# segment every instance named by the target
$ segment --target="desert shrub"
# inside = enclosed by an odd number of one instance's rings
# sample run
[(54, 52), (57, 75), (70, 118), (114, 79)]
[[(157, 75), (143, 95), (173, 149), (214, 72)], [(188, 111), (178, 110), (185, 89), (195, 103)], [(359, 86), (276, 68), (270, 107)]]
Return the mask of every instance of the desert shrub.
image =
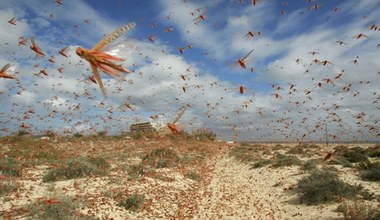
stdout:
[(314, 169), (310, 175), (303, 178), (298, 182), (298, 190), (301, 195), (301, 201), (313, 205), (332, 201), (336, 200), (341, 197), (350, 198), (356, 197), (358, 193), (362, 190), (362, 186), (353, 186), (346, 183), (339, 179), (337, 175), (329, 171)]
[(29, 219), (50, 220), (83, 220), (92, 219), (94, 218), (84, 216), (79, 214), (75, 209), (78, 205), (70, 199), (66, 197), (59, 198), (54, 198), (54, 202), (47, 202), (37, 203), (29, 206), (29, 211), (28, 215)]
[(346, 202), (338, 206), (337, 211), (342, 213), (345, 220), (376, 220), (380, 219), (380, 211), (379, 211), (375, 208), (369, 205), (365, 205), (364, 203), (358, 201), (350, 203)]
[(197, 181), (201, 180), (201, 175), (195, 171), (189, 171), (191, 172), (187, 172), (185, 175), (187, 178)]
[(19, 164), (12, 158), (8, 157), (9, 158), (0, 158), (0, 174), (2, 174), (7, 176), (11, 176), (15, 177), (16, 176), (20, 176), (21, 172), (21, 168)]
[(30, 133), (28, 131), (24, 129), (20, 129), (20, 131), (19, 129), (16, 135), (18, 136), (22, 136), (27, 135)]
[(10, 182), (1, 182), (0, 185), (0, 196), (3, 196), (11, 192), (16, 189), (16, 185)]
[(259, 145), (241, 144), (243, 145), (232, 148), (229, 154), (232, 157), (234, 157), (239, 160), (243, 162), (251, 162), (260, 159), (260, 156), (258, 155), (258, 151), (263, 149), (263, 147)]
[(260, 168), (268, 165), (272, 163), (272, 160), (268, 159), (262, 159), (257, 161), (251, 165), (250, 169)]
[(354, 163), (366, 161), (368, 161), (367, 155), (365, 154), (365, 150), (361, 148), (357, 147), (358, 148), (353, 148), (343, 153), (343, 155), (349, 162)]
[(376, 162), (372, 163), (368, 161), (366, 162), (362, 162), (357, 165), (356, 168), (361, 171), (361, 177), (363, 180), (372, 181), (380, 181), (380, 162)]
[(349, 149), (347, 145), (339, 145), (335, 147), (334, 148), (334, 152), (339, 153), (340, 155), (340, 153), (348, 151), (348, 149)]
[(214, 132), (207, 129), (197, 129), (197, 130), (192, 132), (191, 136), (196, 138), (197, 139), (201, 141), (211, 140), (212, 141), (216, 140), (216, 134)]
[(145, 196), (140, 194), (134, 194), (124, 200), (120, 201), (117, 205), (118, 206), (123, 207), (128, 210), (135, 211), (137, 211), (141, 209), (144, 204), (145, 200)]
[(302, 161), (298, 158), (295, 156), (289, 156), (281, 154), (276, 154), (276, 157), (274, 162), (272, 166), (272, 167), (276, 168), (285, 166), (300, 165), (302, 164)]
[(105, 175), (106, 171), (110, 166), (104, 159), (100, 159), (98, 158), (94, 159), (83, 157), (74, 157), (76, 158), (71, 158), (67, 160), (64, 164), (57, 168), (50, 170), (43, 178), (43, 182), (47, 182), (70, 179), (79, 178), (91, 175)]
[(173, 150), (165, 148), (159, 148), (152, 150), (149, 154), (145, 155), (142, 160), (142, 163), (157, 168), (162, 168), (175, 166), (178, 162), (179, 158), (175, 152)]
[(301, 168), (302, 171), (310, 171), (317, 168), (317, 161), (312, 159), (313, 160), (309, 160), (302, 163)]
[(76, 134), (75, 132), (73, 136), (76, 138), (80, 138), (83, 137), (83, 134), (79, 133), (80, 132), (76, 132)]
[(276, 144), (273, 148), (273, 151), (276, 151), (285, 149), (289, 148), (289, 146), (285, 146), (280, 144)]
[(144, 166), (139, 164), (140, 165), (133, 165), (129, 166), (128, 170), (128, 174), (130, 178), (134, 180), (139, 178), (145, 174), (147, 173), (147, 167)]
[(45, 133), (46, 136), (50, 138), (52, 138), (56, 136), (55, 132), (51, 130), (46, 130)]
[(298, 145), (299, 146), (296, 146), (292, 148), (291, 148), (285, 153), (288, 154), (299, 154), (299, 155), (304, 153), (304, 148), (302, 146)]
[(336, 156), (336, 158), (334, 159), (330, 159), (328, 162), (329, 165), (342, 165), (344, 167), (351, 167), (353, 166), (351, 162), (345, 157), (341, 156)]
[(367, 148), (365, 151), (366, 155), (369, 155), (367, 156), (372, 158), (375, 157), (380, 157), (380, 145), (375, 145), (375, 146)]

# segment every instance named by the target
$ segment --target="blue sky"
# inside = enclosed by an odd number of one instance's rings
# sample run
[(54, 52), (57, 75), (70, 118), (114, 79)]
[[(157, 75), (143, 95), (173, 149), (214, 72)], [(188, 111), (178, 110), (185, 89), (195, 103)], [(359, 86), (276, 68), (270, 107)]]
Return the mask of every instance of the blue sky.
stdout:
[[(40, 133), (46, 130), (89, 133), (106, 130), (112, 133), (129, 130), (130, 123), (148, 121), (165, 124), (174, 120), (178, 109), (185, 105), (187, 110), (178, 123), (181, 128), (189, 131), (201, 128), (207, 128), (217, 133), (219, 138), (260, 141), (299, 141), (324, 140), (326, 122), (329, 129), (329, 139), (336, 141), (374, 141), (379, 140), (380, 100), (380, 62), (377, 58), (380, 50), (380, 5), (376, 0), (354, 1), (275, 1), (261, 0), (254, 6), (251, 1), (227, 0), (201, 1), (181, 0), (131, 1), (114, 0), (110, 1), (92, 1), (62, 0), (62, 6), (52, 0), (12, 1), (6, 0), (0, 2), (0, 66), (10, 63), (12, 67), (8, 72), (18, 79), (14, 80), (0, 78), (1, 113), (0, 118), (1, 135), (7, 135), (20, 129), (20, 125), (27, 125), (32, 133)], [(121, 81), (101, 73), (109, 97), (105, 100), (98, 87), (87, 80), (92, 73), (87, 62), (74, 54), (77, 47), (90, 48), (116, 28), (129, 22), (135, 22), (137, 26), (112, 45), (119, 50), (118, 56), (124, 58), (123, 66), (134, 71)], [(32, 35), (45, 54), (45, 58), (38, 58), (29, 47)], [(242, 68), (235, 62), (253, 49), (253, 53), (246, 59), (246, 69)], [(66, 47), (69, 58), (64, 57), (57, 52)], [(19, 45), (19, 37), (28, 38), (27, 45)], [(249, 32), (261, 32), (253, 37), (243, 37)], [(119, 107), (125, 103), (129, 104), (134, 110)], [(196, 24), (196, 19), (203, 14), (205, 19)], [(7, 22), (15, 16), (16, 26)], [(241, 86), (245, 87), (243, 95), (238, 91)], [(37, 74), (44, 69), (49, 75)], [(186, 48), (182, 55), (177, 48)], [(154, 42), (147, 39), (151, 36), (155, 36)], [(359, 34), (367, 36), (356, 39)], [(379, 28), (369, 29), (373, 25)]]

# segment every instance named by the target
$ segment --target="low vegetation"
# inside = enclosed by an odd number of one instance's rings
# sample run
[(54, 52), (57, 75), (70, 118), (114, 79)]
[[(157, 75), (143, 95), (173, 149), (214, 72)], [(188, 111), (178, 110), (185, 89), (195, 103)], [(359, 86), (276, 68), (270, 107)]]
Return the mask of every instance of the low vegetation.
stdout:
[(145, 202), (145, 196), (140, 194), (134, 194), (121, 201), (116, 205), (122, 207), (123, 207), (127, 210), (134, 211), (139, 211), (143, 206)]
[(163, 168), (176, 166), (179, 160), (179, 158), (177, 154), (171, 149), (167, 148), (158, 148), (153, 150), (148, 154), (143, 157), (142, 162), (143, 165), (147, 165), (154, 168)]
[(71, 158), (66, 161), (61, 166), (51, 170), (43, 177), (43, 182), (48, 182), (78, 178), (79, 178), (91, 175), (104, 175), (110, 166), (110, 164), (102, 158), (74, 157), (76, 158)]
[(14, 183), (10, 182), (5, 182), (5, 181), (0, 183), (0, 197), (4, 196), (10, 193), (16, 189), (16, 185)]
[(19, 163), (15, 161), (15, 159), (8, 157), (10, 158), (0, 158), (0, 174), (13, 177), (20, 176), (21, 172), (21, 167)]
[(346, 183), (339, 179), (339, 177), (334, 173), (329, 171), (323, 170), (314, 169), (309, 176), (302, 178), (298, 183), (298, 191), (301, 196), (301, 202), (311, 205), (314, 205), (328, 202), (337, 201), (342, 198), (355, 198), (362, 190), (362, 186), (353, 186)]
[(195, 181), (199, 181), (201, 180), (201, 176), (198, 172), (194, 171), (190, 171), (185, 174), (186, 177)]
[(80, 205), (70, 199), (66, 197), (59, 197), (61, 198), (53, 197), (55, 198), (50, 198), (34, 204), (30, 205), (28, 209), (30, 210), (28, 214), (29, 219), (46, 220), (91, 220), (95, 218), (85, 216), (76, 211), (76, 209)]
[(345, 202), (338, 206), (337, 211), (342, 213), (344, 218), (344, 220), (376, 220), (380, 219), (380, 211), (374, 207), (370, 205), (367, 205), (360, 201), (357, 201), (353, 202)]
[(298, 166), (302, 164), (302, 161), (298, 158), (295, 156), (291, 156), (285, 155), (278, 153), (275, 155), (275, 159), (273, 163), (272, 167), (277, 168), (285, 166), (294, 166), (292, 165)]
[(374, 162), (372, 163), (368, 161), (367, 162), (363, 162), (359, 163), (356, 167), (361, 173), (361, 177), (363, 180), (370, 181), (380, 181), (380, 162)]
[(263, 146), (259, 145), (252, 144), (246, 143), (244, 143), (239, 146), (232, 148), (229, 154), (232, 158), (233, 157), (238, 160), (244, 162), (253, 162), (261, 159), (259, 154), (258, 153), (259, 150), (263, 150), (264, 149)]

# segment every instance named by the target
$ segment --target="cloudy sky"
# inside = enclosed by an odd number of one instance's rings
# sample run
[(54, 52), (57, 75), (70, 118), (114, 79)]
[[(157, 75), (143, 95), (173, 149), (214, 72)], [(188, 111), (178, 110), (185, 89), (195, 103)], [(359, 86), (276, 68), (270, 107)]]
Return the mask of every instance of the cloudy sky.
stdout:
[[(329, 141), (380, 141), (380, 3), (375, 0), (354, 1), (306, 0), (287, 1), (213, 0), (156, 0), (152, 1), (124, 0), (95, 1), (87, 0), (28, 0), (1, 0), (0, 5), (0, 68), (9, 63), (11, 67), (6, 72), (16, 79), (0, 78), (0, 136), (8, 135), (21, 129), (27, 129), (33, 133), (42, 133), (47, 130), (58, 132), (79, 132), (88, 133), (106, 130), (111, 133), (128, 131), (131, 123), (150, 121), (165, 124), (174, 121), (181, 107), (186, 107), (186, 111), (177, 123), (180, 128), (190, 131), (196, 129), (208, 129), (217, 133), (219, 138), (255, 141), (325, 141), (326, 126)], [(105, 99), (98, 86), (88, 79), (93, 75), (88, 62), (76, 55), (75, 50), (79, 47), (90, 48), (118, 27), (135, 21), (136, 27), (102, 50), (124, 59), (121, 64), (132, 71), (121, 79), (101, 73), (107, 94)], [(31, 36), (46, 56), (40, 58), (31, 48)], [(66, 57), (58, 52), (65, 48)]]

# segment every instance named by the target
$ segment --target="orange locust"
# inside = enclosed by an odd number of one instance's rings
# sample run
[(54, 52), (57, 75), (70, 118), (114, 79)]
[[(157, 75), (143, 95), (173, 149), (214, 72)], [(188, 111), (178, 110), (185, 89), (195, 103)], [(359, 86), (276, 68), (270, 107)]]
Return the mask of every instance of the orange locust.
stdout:
[(258, 3), (259, 3), (260, 0), (251, 0), (251, 2), (254, 6)]
[(14, 16), (13, 18), (8, 21), (9, 24), (16, 25), (16, 20)]
[(242, 58), (237, 60), (235, 63), (239, 64), (243, 69), (246, 69), (245, 59), (255, 50), (253, 48), (251, 51)]
[(44, 57), (45, 55), (41, 49), (36, 43), (34, 39), (34, 37), (31, 37), (32, 46), (31, 44), (30, 49), (31, 49), (35, 52), (37, 56)]
[(130, 73), (131, 71), (123, 67), (112, 62), (113, 61), (124, 61), (124, 59), (110, 55), (103, 51), (104, 47), (124, 34), (135, 27), (136, 24), (133, 22), (127, 24), (120, 27), (104, 38), (99, 42), (92, 48), (88, 50), (80, 47), (76, 49), (77, 55), (86, 60), (90, 63), (91, 68), (93, 71), (94, 75), (103, 95), (106, 96), (106, 92), (101, 78), (97, 68), (101, 69), (105, 73), (114, 76), (121, 76), (121, 72)]
[(180, 109), (182, 108), (182, 111), (179, 112), (175, 120), (171, 123), (167, 123), (167, 126), (173, 134), (178, 135), (180, 132), (175, 124), (183, 115), (186, 109), (185, 107), (182, 107)]
[(26, 38), (20, 37), (19, 40), (18, 46), (23, 45), (27, 46), (26, 45), (26, 41), (27, 43), (28, 38)]
[(364, 34), (361, 33), (353, 37), (354, 38), (358, 39), (363, 38), (368, 38), (368, 36)]
[(193, 20), (196, 22), (194, 22), (197, 26), (201, 21), (205, 21), (206, 17), (207, 9), (205, 12), (200, 15), (195, 19)]
[(6, 72), (11, 66), (9, 63), (7, 64), (4, 66), (3, 67), (0, 71), (0, 78), (13, 79), (17, 79)]
[(60, 54), (65, 57), (68, 58), (68, 55), (65, 53), (69, 46), (68, 46), (64, 48), (59, 51), (59, 55)]

